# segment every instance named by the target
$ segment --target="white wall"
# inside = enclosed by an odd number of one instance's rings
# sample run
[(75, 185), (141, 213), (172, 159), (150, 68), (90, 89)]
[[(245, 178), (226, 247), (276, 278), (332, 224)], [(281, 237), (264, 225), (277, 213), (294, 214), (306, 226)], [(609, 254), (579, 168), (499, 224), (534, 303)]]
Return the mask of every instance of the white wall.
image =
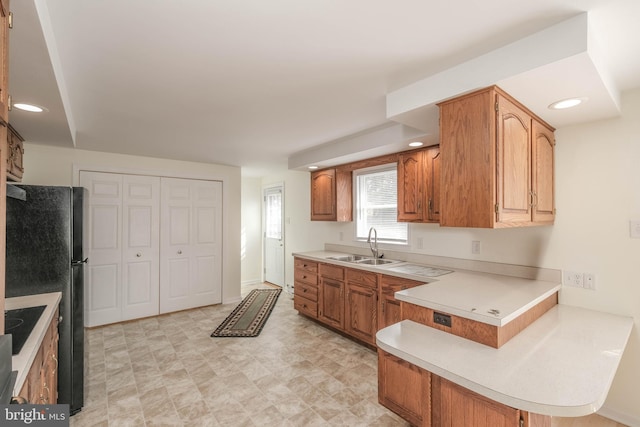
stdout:
[[(602, 413), (630, 425), (640, 425), (640, 406), (638, 400), (640, 377), (640, 241), (629, 237), (628, 220), (640, 218), (640, 89), (623, 94), (623, 117), (565, 128), (556, 131), (556, 186), (557, 218), (554, 226), (513, 229), (487, 230), (442, 228), (431, 224), (410, 224), (410, 247), (386, 246), (398, 250), (423, 254), (595, 273), (597, 290), (593, 291), (575, 288), (563, 288), (560, 297), (561, 303), (635, 317), (635, 327)], [(323, 249), (325, 243), (367, 247), (364, 243), (353, 242), (354, 228), (353, 223), (310, 222), (309, 217), (309, 173), (287, 172), (263, 178), (263, 183), (285, 181), (286, 216), (291, 219), (286, 230), (286, 253)], [(289, 255), (286, 268), (286, 283), (293, 282), (293, 260)], [(471, 255), (471, 240), (481, 241), (481, 254)], [(417, 248), (418, 239), (422, 240), (422, 249)]]
[(241, 221), (241, 278), (242, 284), (250, 284), (262, 281), (262, 216), (261, 212), (262, 206), (262, 191), (260, 178), (242, 178)]
[(223, 290), (223, 303), (240, 301), (240, 282), (241, 278), (240, 253), (240, 244), (241, 222), (239, 213), (241, 208), (241, 170), (236, 167), (135, 156), (44, 146), (26, 143), (24, 157), (25, 167), (24, 184), (70, 186), (78, 184), (78, 177), (73, 176), (74, 166), (104, 168), (130, 173), (137, 172), (161, 176), (179, 176), (200, 179), (213, 179), (223, 181)]

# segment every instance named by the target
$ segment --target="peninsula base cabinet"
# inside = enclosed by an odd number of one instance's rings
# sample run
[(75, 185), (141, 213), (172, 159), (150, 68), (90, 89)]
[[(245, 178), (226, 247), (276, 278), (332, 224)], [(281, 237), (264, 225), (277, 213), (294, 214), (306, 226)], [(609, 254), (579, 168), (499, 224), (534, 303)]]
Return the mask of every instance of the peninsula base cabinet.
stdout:
[(414, 426), (427, 427), (551, 427), (551, 417), (530, 413), (496, 402), (438, 376), (384, 351), (379, 349), (378, 354), (379, 371), (378, 376), (379, 385), (378, 390), (380, 404), (393, 411)]

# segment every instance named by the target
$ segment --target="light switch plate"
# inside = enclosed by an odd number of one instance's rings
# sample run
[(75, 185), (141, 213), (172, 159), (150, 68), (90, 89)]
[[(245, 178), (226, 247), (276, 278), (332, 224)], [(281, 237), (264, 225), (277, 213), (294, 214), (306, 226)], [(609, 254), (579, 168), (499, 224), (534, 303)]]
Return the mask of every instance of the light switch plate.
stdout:
[(640, 220), (630, 220), (629, 222), (630, 236), (631, 238), (635, 238), (636, 239), (640, 238)]

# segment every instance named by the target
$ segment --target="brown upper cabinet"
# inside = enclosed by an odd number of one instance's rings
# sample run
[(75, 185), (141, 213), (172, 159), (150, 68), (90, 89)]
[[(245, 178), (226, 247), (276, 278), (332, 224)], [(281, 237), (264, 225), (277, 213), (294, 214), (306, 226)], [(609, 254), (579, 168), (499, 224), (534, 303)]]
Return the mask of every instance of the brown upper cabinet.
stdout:
[(7, 133), (7, 143), (6, 147), (7, 155), (7, 170), (6, 172), (7, 180), (20, 182), (22, 179), (24, 171), (23, 158), (24, 154), (23, 139), (13, 127), (9, 125)]
[(440, 225), (445, 226), (494, 228), (552, 224), (555, 216), (554, 193), (554, 129), (548, 125), (499, 88), (494, 86), (438, 104), (440, 109), (441, 206)]
[(312, 172), (311, 175), (311, 221), (336, 221), (347, 222), (352, 220), (352, 174), (351, 170), (339, 168), (333, 168)]
[(9, 68), (8, 64), (9, 46), (9, 27), (10, 19), (9, 0), (0, 0), (0, 122), (7, 123), (9, 122), (8, 114), (9, 106), (8, 81)]
[(398, 221), (407, 222), (438, 222), (440, 205), (440, 151), (438, 145), (425, 149), (401, 153), (398, 157)]

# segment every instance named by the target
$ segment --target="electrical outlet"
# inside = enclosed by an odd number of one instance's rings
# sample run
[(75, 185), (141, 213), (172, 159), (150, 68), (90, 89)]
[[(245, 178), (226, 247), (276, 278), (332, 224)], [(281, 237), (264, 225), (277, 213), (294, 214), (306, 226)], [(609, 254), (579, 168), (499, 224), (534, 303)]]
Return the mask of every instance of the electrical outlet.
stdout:
[(567, 286), (579, 287), (583, 287), (584, 283), (584, 274), (580, 272), (570, 271), (563, 271), (563, 284)]
[(584, 273), (583, 279), (584, 279), (583, 287), (586, 289), (595, 290), (596, 288), (595, 274), (589, 273)]
[(417, 240), (417, 249), (423, 249), (423, 239), (422, 237), (418, 237)]
[(472, 254), (480, 254), (481, 252), (481, 250), (480, 241), (472, 241)]
[(344, 237), (344, 235), (342, 231), (340, 231), (339, 234), (339, 241), (343, 241)]
[(632, 238), (636, 238), (636, 239), (640, 238), (640, 220), (631, 220), (630, 222), (629, 220), (630, 237)]

